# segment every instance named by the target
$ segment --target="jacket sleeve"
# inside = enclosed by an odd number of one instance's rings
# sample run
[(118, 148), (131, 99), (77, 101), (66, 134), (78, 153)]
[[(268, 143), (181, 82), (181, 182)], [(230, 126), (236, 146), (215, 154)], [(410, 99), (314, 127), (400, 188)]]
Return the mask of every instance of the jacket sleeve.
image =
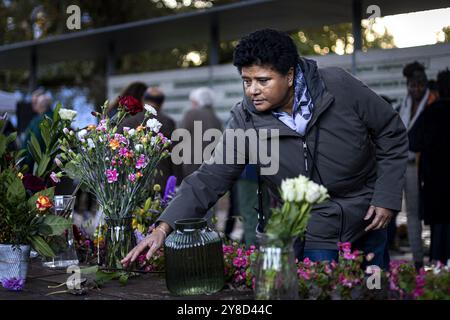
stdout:
[[(238, 152), (237, 144), (232, 143), (231, 147), (227, 147), (226, 143), (228, 134), (232, 134), (232, 130), (225, 130), (220, 140), (215, 149), (211, 159), (217, 160), (211, 164), (210, 161), (203, 162), (199, 169), (188, 176), (182, 182), (178, 191), (167, 207), (158, 219), (157, 222), (163, 221), (167, 223), (174, 229), (176, 220), (180, 219), (195, 218), (203, 218), (207, 212), (217, 201), (222, 196), (228, 191), (239, 177), (245, 166), (248, 161), (248, 156)], [(227, 129), (236, 129), (243, 128), (242, 119), (238, 113), (232, 112), (232, 117), (228, 124)], [(235, 160), (227, 164), (226, 160), (230, 155), (227, 158), (226, 152), (233, 152), (232, 158)]]
[(397, 211), (401, 211), (403, 189), (408, 156), (408, 139), (406, 129), (400, 117), (390, 104), (380, 97), (363, 83), (352, 76), (348, 75), (349, 80), (352, 84), (354, 95), (356, 101), (354, 105), (356, 111), (368, 129), (369, 133), (376, 148), (377, 174), (373, 197), (371, 203), (372, 205)]

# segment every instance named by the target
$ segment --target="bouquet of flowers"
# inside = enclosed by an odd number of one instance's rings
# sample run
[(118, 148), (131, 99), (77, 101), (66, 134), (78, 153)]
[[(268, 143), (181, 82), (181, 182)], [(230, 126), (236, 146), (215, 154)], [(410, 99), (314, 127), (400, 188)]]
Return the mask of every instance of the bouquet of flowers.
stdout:
[(66, 163), (62, 171), (74, 179), (79, 179), (80, 183), (96, 197), (104, 215), (108, 229), (106, 237), (107, 243), (107, 252), (106, 263), (109, 268), (121, 268), (120, 261), (134, 245), (134, 237), (131, 229), (132, 215), (138, 205), (145, 202), (150, 190), (154, 171), (159, 161), (169, 155), (168, 148), (172, 142), (159, 132), (162, 123), (151, 117), (156, 115), (156, 110), (149, 105), (145, 105), (145, 116), (143, 122), (136, 128), (123, 127), (123, 134), (118, 132), (118, 127), (124, 118), (129, 114), (133, 115), (143, 110), (144, 106), (132, 97), (119, 97), (118, 111), (111, 119), (107, 114), (107, 101), (102, 107), (102, 113), (92, 112), (99, 121), (98, 125), (90, 125), (86, 128), (76, 132), (66, 128), (61, 147), (63, 152), (60, 156)]
[(298, 283), (296, 274), (295, 257), (293, 249), (293, 240), (298, 236), (302, 237), (306, 229), (307, 223), (309, 219), (312, 206), (323, 201), (328, 197), (327, 190), (303, 176), (299, 177), (282, 181), (281, 188), (281, 193), (284, 203), (281, 208), (276, 208), (272, 210), (272, 214), (266, 227), (265, 236), (260, 239), (260, 253), (258, 257), (258, 265), (256, 275), (255, 295), (257, 299), (298, 299)]
[(296, 178), (283, 180), (281, 186), (281, 195), (284, 202), (282, 208), (274, 208), (266, 228), (266, 233), (269, 239), (275, 241), (280, 241), (285, 245), (289, 243), (293, 237), (303, 236), (309, 219), (312, 206), (321, 202), (328, 198), (328, 194), (326, 189), (301, 175)]

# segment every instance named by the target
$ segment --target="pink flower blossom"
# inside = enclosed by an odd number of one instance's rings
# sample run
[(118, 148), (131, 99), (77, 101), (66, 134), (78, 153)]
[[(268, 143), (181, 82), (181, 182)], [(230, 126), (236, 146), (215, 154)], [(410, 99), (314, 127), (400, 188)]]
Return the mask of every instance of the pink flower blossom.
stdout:
[(128, 177), (131, 182), (134, 182), (136, 178), (136, 175), (132, 173), (131, 175), (130, 173)]
[(50, 175), (51, 180), (55, 182), (55, 183), (59, 183), (60, 181), (60, 179), (55, 172), (52, 172)]
[(355, 254), (356, 250), (353, 254), (349, 252), (344, 252), (344, 259), (349, 260), (355, 260), (357, 256), (357, 252), (355, 256)]
[(121, 157), (125, 157), (127, 155), (128, 149), (125, 147), (122, 148), (120, 148), (119, 153), (119, 154)]
[(102, 133), (106, 132), (106, 121), (104, 118), (103, 121), (102, 119), (96, 129), (99, 132), (104, 132)]
[(147, 164), (146, 161), (146, 160), (144, 155), (140, 155), (140, 156), (137, 161), (136, 164), (136, 169), (140, 169), (145, 168)]
[(128, 140), (121, 134), (116, 133), (114, 136), (114, 139), (120, 141), (118, 142), (124, 145), (128, 145)]
[(348, 252), (348, 254), (351, 250), (351, 243), (349, 242), (342, 242), (344, 243), (339, 242), (338, 244), (339, 250), (345, 253)]
[(108, 183), (112, 183), (117, 181), (118, 178), (118, 174), (116, 170), (114, 169), (107, 169), (106, 171), (107, 179)]

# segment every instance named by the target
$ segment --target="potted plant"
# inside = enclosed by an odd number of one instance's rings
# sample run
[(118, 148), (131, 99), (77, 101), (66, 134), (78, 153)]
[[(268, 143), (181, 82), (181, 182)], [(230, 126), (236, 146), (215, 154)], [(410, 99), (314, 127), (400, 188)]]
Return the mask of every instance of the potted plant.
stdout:
[[(24, 175), (19, 166), (20, 160), (25, 151), (9, 151), (9, 145), (15, 141), (17, 134), (13, 133), (8, 136), (0, 134), (0, 199), (3, 199), (0, 203), (0, 280), (4, 287), (13, 290), (20, 290), (24, 285), (27, 272), (30, 249), (36, 250), (41, 256), (54, 256), (54, 253), (44, 239), (59, 234), (71, 226), (71, 222), (64, 218), (49, 214), (52, 204), (52, 199), (54, 192), (54, 188), (45, 189), (32, 195), (27, 193), (22, 180)], [(0, 122), (0, 128), (4, 125)]]

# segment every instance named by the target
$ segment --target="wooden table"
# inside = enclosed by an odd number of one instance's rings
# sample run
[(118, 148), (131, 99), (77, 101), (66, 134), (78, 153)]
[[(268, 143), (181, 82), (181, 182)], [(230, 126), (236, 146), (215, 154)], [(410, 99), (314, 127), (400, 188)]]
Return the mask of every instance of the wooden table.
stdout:
[(229, 289), (227, 288), (217, 293), (210, 295), (187, 296), (183, 297), (172, 295), (168, 290), (165, 283), (164, 273), (149, 273), (141, 274), (135, 277), (131, 277), (126, 285), (121, 285), (118, 280), (113, 280), (106, 283), (99, 289), (89, 289), (85, 295), (76, 295), (68, 293), (63, 293), (48, 295), (53, 292), (67, 290), (66, 286), (55, 288), (48, 288), (48, 286), (54, 286), (66, 282), (70, 275), (63, 270), (52, 270), (42, 267), (41, 263), (35, 260), (30, 264), (26, 283), (23, 291), (17, 292), (8, 291), (0, 286), (0, 300), (20, 300), (24, 299), (29, 300), (168, 300), (184, 299), (205, 300), (232, 300), (253, 299), (253, 292), (249, 290), (242, 291)]

